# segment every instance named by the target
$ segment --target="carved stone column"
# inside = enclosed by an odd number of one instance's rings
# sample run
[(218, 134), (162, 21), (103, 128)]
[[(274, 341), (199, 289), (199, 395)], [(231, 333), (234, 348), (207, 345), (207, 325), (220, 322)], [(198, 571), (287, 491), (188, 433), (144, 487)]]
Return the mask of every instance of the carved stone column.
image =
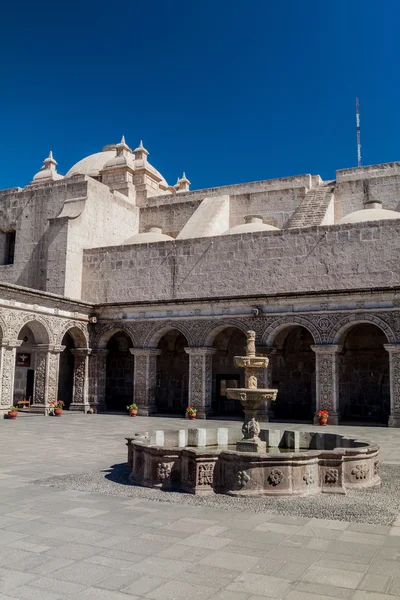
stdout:
[(3, 339), (0, 343), (0, 418), (3, 418), (7, 413), (10, 406), (14, 404), (14, 383), (15, 375), (16, 353), (16, 349), (22, 344), (22, 340), (12, 339)]
[(89, 404), (94, 407), (96, 411), (101, 412), (106, 409), (106, 404), (105, 400), (106, 396), (106, 383), (107, 361), (108, 349), (93, 349), (89, 357), (89, 392), (88, 396)]
[(91, 349), (87, 348), (80, 348), (76, 349), (72, 349), (71, 352), (74, 356), (74, 370), (73, 393), (72, 402), (70, 406), (70, 410), (75, 411), (87, 412), (89, 405), (89, 377), (88, 373), (89, 357), (91, 353)]
[(161, 354), (161, 350), (153, 348), (131, 348), (130, 351), (134, 356), (134, 397), (133, 401), (138, 405), (138, 415), (147, 416), (157, 411), (155, 398), (156, 388), (157, 362), (157, 356)]
[(65, 348), (65, 346), (57, 345), (39, 344), (32, 349), (35, 350), (35, 376), (33, 402), (31, 406), (31, 412), (35, 412), (48, 414), (49, 406), (49, 400), (58, 400), (58, 390), (59, 358), (60, 354)]
[(197, 418), (204, 419), (212, 414), (212, 356), (216, 353), (216, 349), (209, 347), (188, 347), (184, 350), (189, 356), (189, 404), (197, 409)]
[(390, 414), (388, 422), (389, 427), (400, 427), (400, 344), (385, 344), (384, 346), (389, 354), (389, 365), (390, 387)]
[(314, 416), (314, 424), (318, 424), (318, 418), (317, 414), (319, 410), (327, 410), (329, 413), (328, 424), (337, 425), (339, 421), (339, 384), (338, 357), (343, 348), (339, 345), (312, 345), (311, 348), (314, 352), (316, 356), (316, 412)]

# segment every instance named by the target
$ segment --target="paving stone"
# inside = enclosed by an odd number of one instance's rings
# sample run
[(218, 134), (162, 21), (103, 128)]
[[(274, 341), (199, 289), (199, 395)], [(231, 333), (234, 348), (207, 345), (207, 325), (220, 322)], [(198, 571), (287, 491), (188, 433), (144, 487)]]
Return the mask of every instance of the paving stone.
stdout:
[(88, 586), (96, 584), (114, 573), (114, 570), (100, 565), (94, 565), (84, 562), (75, 562), (74, 564), (54, 571), (51, 576), (56, 579), (59, 579), (63, 581), (69, 581), (83, 584)]
[[(147, 594), (153, 590), (168, 582), (167, 578), (156, 576), (153, 574), (150, 576), (145, 576), (140, 578), (133, 583), (121, 589), (121, 591), (128, 594), (133, 594), (137, 595), (142, 596)], [(179, 587), (179, 583), (176, 583), (177, 587)]]
[(399, 596), (400, 598), (400, 570), (399, 572), (399, 577), (394, 577), (391, 581), (387, 591), (387, 593), (395, 596)]
[(50, 577), (42, 577), (33, 581), (28, 585), (35, 587), (51, 592), (58, 593), (65, 595), (74, 596), (86, 589), (86, 586), (72, 582), (61, 581)]
[(0, 594), (7, 593), (16, 588), (24, 584), (29, 583), (38, 578), (35, 574), (26, 573), (22, 573), (19, 571), (11, 569), (6, 569), (0, 568)]
[(274, 574), (274, 576), (282, 579), (286, 579), (290, 581), (295, 581), (300, 578), (301, 575), (308, 569), (308, 565), (298, 562), (290, 561), (277, 570)]
[(188, 569), (188, 563), (182, 561), (163, 558), (155, 556), (147, 557), (131, 566), (132, 571), (140, 573), (144, 575), (150, 575), (154, 573), (161, 577), (164, 577), (169, 579)]
[(236, 578), (238, 574), (237, 571), (208, 566), (205, 568), (199, 563), (183, 571), (176, 576), (176, 580), (196, 585), (203, 584), (203, 583), (208, 587), (219, 589), (223, 589)]
[(91, 587), (76, 596), (73, 600), (142, 600), (137, 596), (129, 595), (115, 591), (108, 590), (104, 590), (97, 587)]
[(382, 576), (381, 575), (367, 574), (363, 579), (359, 585), (359, 590), (364, 590), (384, 593), (387, 589), (391, 580), (390, 577)]
[(318, 594), (311, 594), (307, 592), (292, 590), (285, 596), (285, 600), (340, 600), (340, 597), (330, 596)]
[(15, 599), (16, 598), (20, 600), (65, 600), (68, 596), (64, 594), (56, 592), (52, 592), (28, 585), (24, 585), (17, 588), (7, 594), (11, 597)]
[(270, 557), (276, 560), (292, 561), (296, 561), (307, 565), (311, 565), (313, 563), (322, 555), (322, 551), (316, 550), (307, 550), (306, 552), (301, 548), (295, 548), (279, 546), (273, 550), (265, 557), (270, 558)]
[(335, 569), (316, 566), (318, 565), (313, 565), (302, 575), (301, 579), (304, 581), (333, 585), (340, 587), (345, 587), (353, 589), (355, 590), (363, 577), (363, 573), (356, 572), (342, 569)]
[[(332, 555), (327, 558), (325, 555), (323, 557), (317, 560), (314, 564), (317, 567), (323, 567), (337, 569), (341, 569), (363, 573), (367, 572), (368, 564), (365, 564), (354, 562), (342, 560), (332, 559)], [(340, 556), (339, 554), (334, 556)]]
[(121, 590), (123, 588), (128, 586), (134, 582), (141, 578), (141, 574), (133, 572), (121, 571), (117, 571), (102, 581), (98, 582), (95, 587), (115, 591)]
[(203, 565), (210, 566), (242, 572), (253, 566), (258, 562), (259, 558), (254, 556), (244, 554), (237, 554), (227, 553), (223, 551), (214, 552), (198, 562)]
[(394, 595), (388, 596), (388, 595), (376, 592), (364, 591), (357, 590), (354, 595), (352, 599), (353, 600), (396, 600), (397, 597), (393, 596)]
[(228, 590), (222, 590), (215, 595), (211, 597), (211, 600), (250, 600), (250, 598), (249, 594), (240, 592), (235, 592)]
[(342, 600), (346, 600), (352, 597), (354, 593), (354, 590), (347, 588), (335, 586), (324, 584), (314, 583), (302, 581), (298, 581), (291, 585), (291, 590), (295, 591), (299, 591), (320, 596), (326, 595), (327, 596), (334, 599), (339, 598)]
[(288, 591), (290, 585), (289, 582), (275, 577), (250, 573), (245, 573), (237, 577), (235, 581), (227, 586), (227, 590), (242, 592), (247, 592), (253, 594), (258, 594), (262, 596), (266, 596), (272, 598), (281, 598), (287, 590)]
[(184, 582), (169, 581), (146, 595), (146, 597), (155, 600), (189, 600), (207, 600), (215, 593), (215, 589), (206, 586), (189, 584)]
[(399, 575), (400, 571), (400, 563), (396, 561), (388, 560), (377, 558), (372, 561), (367, 573), (373, 574), (387, 576), (395, 577)]
[[(258, 562), (248, 569), (248, 573), (252, 573), (266, 575), (272, 575), (279, 569), (283, 567), (286, 562), (286, 560), (282, 558), (275, 558), (272, 552), (258, 561)], [(309, 565), (304, 565), (307, 567)]]
[(188, 537), (189, 538), (182, 539), (179, 543), (186, 545), (191, 546), (209, 549), (213, 550), (222, 548), (230, 543), (229, 539), (203, 535), (195, 534)]

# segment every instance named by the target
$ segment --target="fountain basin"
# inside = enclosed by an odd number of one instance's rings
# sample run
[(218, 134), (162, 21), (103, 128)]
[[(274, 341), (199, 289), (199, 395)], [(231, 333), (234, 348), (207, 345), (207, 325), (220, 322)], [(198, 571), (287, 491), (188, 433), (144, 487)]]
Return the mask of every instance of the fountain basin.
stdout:
[(368, 442), (330, 433), (306, 432), (266, 429), (260, 430), (260, 439), (271, 449), (286, 449), (284, 453), (252, 452), (243, 452), (227, 449), (241, 439), (240, 429), (222, 428), (196, 428), (187, 430), (159, 431), (133, 438), (127, 438), (128, 458), (132, 482), (144, 486), (197, 494), (208, 494), (219, 493), (241, 496), (306, 496), (321, 493), (334, 493), (345, 494), (348, 489), (361, 489), (379, 486), (381, 482), (379, 472), (379, 446)]

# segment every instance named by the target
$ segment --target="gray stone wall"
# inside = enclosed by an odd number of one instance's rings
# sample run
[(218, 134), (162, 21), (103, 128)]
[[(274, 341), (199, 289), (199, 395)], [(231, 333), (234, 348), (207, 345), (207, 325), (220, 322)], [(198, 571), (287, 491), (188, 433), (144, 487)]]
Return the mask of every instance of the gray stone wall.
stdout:
[(155, 300), (218, 297), (255, 294), (269, 294), (372, 287), (399, 284), (400, 221), (387, 221), (374, 224), (341, 225), (256, 233), (251, 235), (238, 235), (155, 243), (146, 245), (89, 250), (84, 252), (83, 279), (83, 298), (88, 301), (101, 302)]

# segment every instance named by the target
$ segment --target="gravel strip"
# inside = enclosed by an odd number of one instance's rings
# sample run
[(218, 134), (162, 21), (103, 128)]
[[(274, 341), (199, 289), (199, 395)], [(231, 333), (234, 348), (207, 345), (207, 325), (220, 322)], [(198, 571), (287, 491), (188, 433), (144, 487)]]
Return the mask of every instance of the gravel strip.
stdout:
[(211, 496), (203, 496), (173, 492), (165, 492), (158, 489), (146, 488), (134, 485), (129, 481), (127, 464), (115, 465), (109, 470), (59, 476), (36, 480), (30, 483), (67, 490), (74, 490), (123, 497), (194, 506), (212, 507), (228, 510), (244, 510), (256, 513), (268, 512), (280, 515), (327, 519), (385, 525), (391, 525), (400, 514), (400, 467), (386, 464), (381, 466), (382, 488), (372, 489), (361, 491), (348, 491), (347, 495), (331, 494), (324, 494), (303, 498), (273, 498), (263, 497), (259, 498), (233, 497), (220, 494)]

